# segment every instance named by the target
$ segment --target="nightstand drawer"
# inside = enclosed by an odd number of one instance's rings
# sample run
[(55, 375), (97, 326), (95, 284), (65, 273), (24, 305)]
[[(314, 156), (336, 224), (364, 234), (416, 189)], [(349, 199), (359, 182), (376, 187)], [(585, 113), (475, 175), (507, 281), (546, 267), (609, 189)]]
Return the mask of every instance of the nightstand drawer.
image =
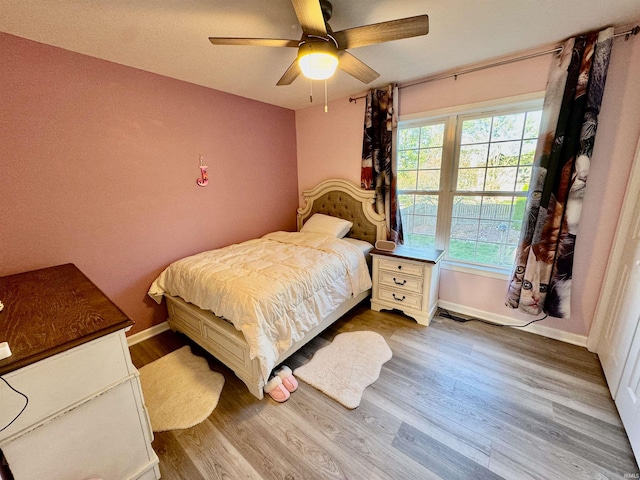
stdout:
[(422, 293), (423, 286), (423, 282), (421, 278), (411, 277), (384, 270), (379, 272), (379, 282), (381, 286), (389, 286), (396, 290), (414, 292), (419, 294)]
[(393, 259), (380, 258), (379, 263), (380, 269), (392, 271), (397, 272), (401, 272), (408, 275), (413, 275), (422, 277), (424, 272), (422, 265)]
[(390, 290), (383, 288), (379, 288), (379, 300), (396, 303), (400, 309), (405, 308), (411, 308), (419, 310), (422, 308), (422, 295), (418, 295), (396, 290)]

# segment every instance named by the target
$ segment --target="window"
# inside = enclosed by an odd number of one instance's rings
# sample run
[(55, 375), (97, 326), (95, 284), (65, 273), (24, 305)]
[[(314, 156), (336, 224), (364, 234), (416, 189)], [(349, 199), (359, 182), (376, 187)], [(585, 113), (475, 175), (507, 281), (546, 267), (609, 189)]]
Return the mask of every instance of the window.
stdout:
[(405, 244), (418, 247), (446, 249), (446, 259), (451, 263), (480, 268), (491, 268), (506, 272), (511, 269), (520, 235), (540, 125), (542, 99), (477, 111), (459, 111), (448, 114), (399, 122), (396, 154), (398, 195), (403, 224)]

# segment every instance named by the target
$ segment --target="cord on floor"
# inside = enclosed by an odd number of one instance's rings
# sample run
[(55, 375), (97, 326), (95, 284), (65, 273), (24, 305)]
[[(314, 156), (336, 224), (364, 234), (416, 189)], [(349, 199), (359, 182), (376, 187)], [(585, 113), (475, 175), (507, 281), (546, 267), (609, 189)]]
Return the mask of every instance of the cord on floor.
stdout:
[(506, 324), (501, 324), (473, 317), (466, 318), (457, 316), (452, 314), (445, 309), (439, 308), (439, 316), (450, 319), (460, 323), (465, 323), (471, 321), (475, 321), (486, 324), (499, 327), (503, 327), (522, 328), (532, 324), (533, 323), (541, 321), (547, 318), (549, 316), (546, 314), (541, 318), (532, 320), (524, 325)]

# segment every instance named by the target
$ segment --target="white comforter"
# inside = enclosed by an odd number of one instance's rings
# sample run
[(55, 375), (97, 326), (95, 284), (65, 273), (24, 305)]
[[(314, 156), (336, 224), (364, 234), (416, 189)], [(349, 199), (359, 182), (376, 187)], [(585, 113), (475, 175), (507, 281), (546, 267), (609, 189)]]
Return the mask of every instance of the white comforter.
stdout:
[(179, 297), (232, 322), (235, 327), (242, 332), (250, 347), (250, 356), (259, 360), (263, 377), (267, 379), (279, 356), (346, 300), (371, 287), (371, 280), (365, 258), (361, 250), (345, 241), (324, 235), (306, 233), (274, 232), (261, 238), (198, 254), (176, 261), (166, 268), (153, 283), (148, 294), (160, 304), (163, 294)]

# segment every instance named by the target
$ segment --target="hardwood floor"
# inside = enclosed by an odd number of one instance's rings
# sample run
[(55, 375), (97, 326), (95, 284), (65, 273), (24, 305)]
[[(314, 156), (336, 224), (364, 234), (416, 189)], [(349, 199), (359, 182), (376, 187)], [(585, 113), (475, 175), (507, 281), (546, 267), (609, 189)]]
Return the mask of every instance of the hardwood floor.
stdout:
[[(477, 322), (460, 323), (437, 316), (427, 329), (398, 313), (369, 311), (366, 301), (285, 362), (293, 369), (309, 360), (317, 349), (327, 344), (339, 332), (370, 329), (383, 335), (393, 352), (393, 358), (383, 366), (379, 380), (365, 390), (360, 407), (351, 411), (301, 381), (299, 389), (282, 405), (268, 398), (259, 402), (231, 372), (196, 345), (193, 352), (207, 358), (212, 369), (224, 374), (226, 380), (219, 404), (207, 420), (190, 429), (156, 433), (153, 446), (159, 456), (162, 479), (395, 479), (607, 479), (638, 478), (638, 469), (596, 356), (587, 350), (516, 329), (495, 327)], [(185, 337), (170, 331), (131, 347), (132, 358), (137, 368), (191, 342)]]

